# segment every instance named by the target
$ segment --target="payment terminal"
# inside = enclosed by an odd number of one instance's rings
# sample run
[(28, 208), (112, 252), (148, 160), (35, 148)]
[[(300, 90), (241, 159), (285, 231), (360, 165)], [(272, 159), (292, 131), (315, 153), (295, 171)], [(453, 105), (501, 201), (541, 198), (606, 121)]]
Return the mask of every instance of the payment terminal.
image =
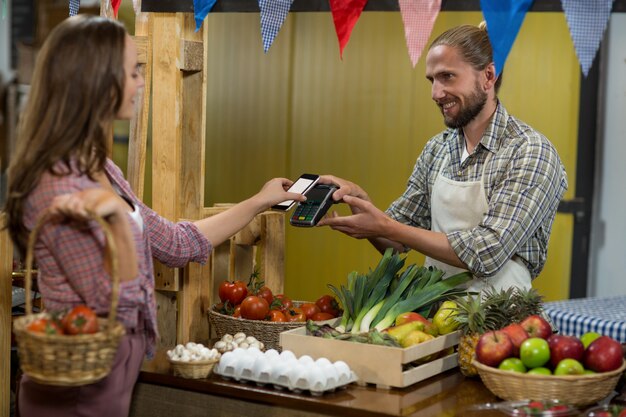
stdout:
[(290, 219), (290, 224), (294, 226), (303, 227), (311, 227), (316, 225), (326, 213), (333, 203), (332, 194), (338, 189), (335, 185), (318, 184), (305, 193), (307, 200), (303, 202), (299, 202)]

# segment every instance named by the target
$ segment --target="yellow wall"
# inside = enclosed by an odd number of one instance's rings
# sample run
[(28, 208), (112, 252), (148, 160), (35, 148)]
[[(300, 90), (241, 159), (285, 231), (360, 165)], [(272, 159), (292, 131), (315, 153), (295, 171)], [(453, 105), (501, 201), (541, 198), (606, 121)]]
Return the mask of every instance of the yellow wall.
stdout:
[[(430, 85), (424, 78), (424, 54), (415, 68), (411, 67), (405, 43), (401, 15), (396, 12), (369, 12), (362, 15), (340, 61), (337, 41), (330, 13), (291, 13), (269, 52), (263, 54), (258, 14), (210, 14), (205, 25), (209, 66), (208, 85), (206, 205), (240, 201), (257, 191), (268, 178), (276, 176), (295, 178), (303, 172), (330, 173), (353, 180), (367, 190), (378, 207), (385, 209), (403, 190), (415, 160), (427, 139), (443, 129), (441, 116), (430, 98)], [(500, 97), (510, 112), (545, 134), (557, 147), (569, 174), (570, 186), (566, 198), (574, 196), (579, 80), (579, 69), (563, 13), (529, 13), (506, 64)], [(380, 256), (366, 241), (357, 241), (326, 228), (300, 229), (287, 226), (286, 273), (286, 292), (295, 299), (312, 299), (328, 291), (326, 283), (341, 284), (351, 270), (365, 271), (377, 263)], [(548, 300), (568, 298), (572, 228), (572, 216), (558, 214), (550, 244), (548, 266), (535, 283)], [(480, 13), (445, 12), (439, 15), (433, 33), (438, 34), (452, 26), (464, 23), (477, 24), (483, 18)], [(423, 256), (413, 253), (408, 261), (422, 263)], [(337, 206), (345, 214), (345, 207)]]

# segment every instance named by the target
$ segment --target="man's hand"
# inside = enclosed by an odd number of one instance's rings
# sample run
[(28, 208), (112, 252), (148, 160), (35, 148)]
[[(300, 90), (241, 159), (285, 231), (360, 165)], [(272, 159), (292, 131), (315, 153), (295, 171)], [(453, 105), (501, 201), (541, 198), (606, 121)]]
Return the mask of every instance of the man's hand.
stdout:
[(340, 216), (334, 211), (331, 217), (326, 217), (319, 222), (317, 226), (330, 226), (333, 230), (337, 230), (349, 236), (359, 239), (367, 238), (369, 239), (383, 237), (388, 224), (392, 221), (386, 214), (377, 208), (369, 201), (349, 195), (345, 195), (341, 197), (345, 203), (349, 205), (354, 214), (349, 216)]

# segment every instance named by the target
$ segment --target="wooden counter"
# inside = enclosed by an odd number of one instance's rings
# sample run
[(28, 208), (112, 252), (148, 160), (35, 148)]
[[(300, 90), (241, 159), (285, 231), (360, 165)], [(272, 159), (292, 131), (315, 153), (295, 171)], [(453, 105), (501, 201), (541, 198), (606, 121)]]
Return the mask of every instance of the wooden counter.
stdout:
[[(457, 368), (406, 388), (385, 390), (353, 384), (322, 396), (314, 396), (303, 393), (299, 394), (288, 391), (225, 380), (215, 375), (203, 380), (194, 380), (175, 377), (168, 372), (142, 372), (134, 394), (130, 417), (219, 416), (248, 416), (301, 417), (332, 415), (363, 417), (414, 416), (489, 416), (485, 411), (470, 411), (467, 407), (476, 404), (498, 401), (484, 386), (479, 379), (466, 378), (459, 373)], [(494, 416), (502, 414), (490, 412)]]

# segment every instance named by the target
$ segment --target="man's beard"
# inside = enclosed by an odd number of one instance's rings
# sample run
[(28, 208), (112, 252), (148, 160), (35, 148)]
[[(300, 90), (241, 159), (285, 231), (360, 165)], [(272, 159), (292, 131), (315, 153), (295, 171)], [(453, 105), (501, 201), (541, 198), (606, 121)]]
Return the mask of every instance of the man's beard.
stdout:
[(481, 112), (485, 105), (487, 100), (487, 94), (477, 86), (470, 96), (468, 96), (465, 107), (460, 110), (459, 114), (455, 117), (448, 117), (444, 116), (444, 122), (447, 127), (452, 128), (463, 128), (468, 124)]

